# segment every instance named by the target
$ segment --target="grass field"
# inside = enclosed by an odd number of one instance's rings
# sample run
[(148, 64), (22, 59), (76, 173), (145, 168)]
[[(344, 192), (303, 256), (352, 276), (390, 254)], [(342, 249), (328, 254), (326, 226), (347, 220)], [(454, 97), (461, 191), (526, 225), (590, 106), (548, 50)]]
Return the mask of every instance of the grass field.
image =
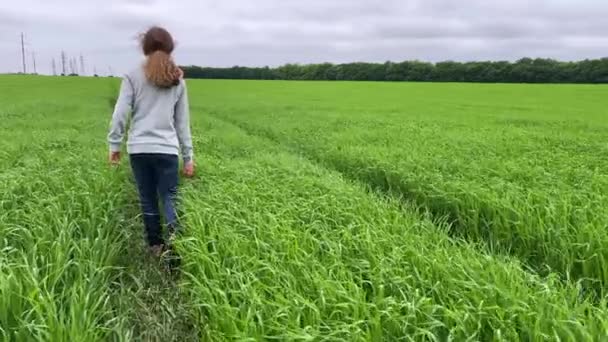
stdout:
[(65, 78), (2, 76), (0, 84), (0, 341), (121, 341), (272, 340), (293, 341), (476, 340), (489, 341), (594, 341), (608, 339), (608, 248), (608, 103), (603, 86), (223, 81), (188, 81), (198, 170), (195, 180), (183, 180), (182, 195), (187, 229), (178, 244), (183, 260), (182, 275), (172, 277), (145, 253), (135, 191), (126, 160), (119, 168), (108, 167), (105, 139), (111, 112), (109, 98), (114, 97), (119, 79)]

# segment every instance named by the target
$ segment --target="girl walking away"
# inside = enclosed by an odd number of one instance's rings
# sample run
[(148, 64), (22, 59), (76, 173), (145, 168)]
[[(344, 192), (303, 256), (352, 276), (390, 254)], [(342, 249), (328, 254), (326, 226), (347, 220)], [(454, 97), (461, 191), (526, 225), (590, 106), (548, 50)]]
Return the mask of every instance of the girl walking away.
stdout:
[(123, 77), (119, 95), (113, 112), (108, 140), (110, 148), (110, 162), (117, 165), (120, 161), (120, 151), (127, 124), (129, 111), (132, 113), (128, 135), (127, 148), (131, 166), (137, 185), (147, 240), (153, 254), (159, 256), (163, 253), (165, 242), (162, 234), (160, 201), (171, 240), (178, 226), (178, 219), (176, 205), (179, 170), (179, 155), (181, 150), (184, 166), (184, 174), (188, 177), (193, 177), (194, 171), (193, 150), (190, 126), (188, 96), (183, 74), (170, 56), (174, 49), (174, 42), (169, 32), (159, 27), (153, 27), (144, 34), (142, 40), (142, 49), (146, 58), (144, 63)]

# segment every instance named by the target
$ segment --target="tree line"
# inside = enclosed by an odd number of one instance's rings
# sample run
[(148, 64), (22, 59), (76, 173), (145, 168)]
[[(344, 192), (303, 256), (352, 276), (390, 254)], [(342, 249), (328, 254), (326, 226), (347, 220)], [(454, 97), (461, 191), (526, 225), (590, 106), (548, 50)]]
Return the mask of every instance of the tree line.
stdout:
[(502, 61), (461, 62), (447, 61), (435, 63), (416, 61), (373, 63), (356, 63), (334, 64), (329, 63), (313, 64), (288, 64), (274, 68), (268, 67), (249, 67), (237, 66), (226, 68), (191, 66), (182, 66), (186, 78), (225, 79), (280, 80), (320, 80), (343, 81), (407, 81), (430, 82), (469, 82), (492, 83), (608, 83), (608, 58), (567, 62), (538, 58), (524, 58), (514, 62)]

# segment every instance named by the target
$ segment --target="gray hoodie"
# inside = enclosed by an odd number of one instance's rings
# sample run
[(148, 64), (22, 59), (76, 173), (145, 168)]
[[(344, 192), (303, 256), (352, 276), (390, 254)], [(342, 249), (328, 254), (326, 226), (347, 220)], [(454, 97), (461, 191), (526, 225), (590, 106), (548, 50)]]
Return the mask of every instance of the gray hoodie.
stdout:
[(166, 89), (159, 88), (149, 82), (145, 76), (142, 66), (124, 75), (122, 81), (119, 95), (113, 112), (108, 140), (111, 151), (120, 151), (122, 141), (125, 134), (129, 111), (132, 115), (128, 134), (127, 149), (128, 154), (155, 153), (179, 155), (180, 150), (185, 163), (193, 159), (193, 148), (190, 127), (189, 108), (187, 90), (185, 81), (181, 79), (179, 85)]

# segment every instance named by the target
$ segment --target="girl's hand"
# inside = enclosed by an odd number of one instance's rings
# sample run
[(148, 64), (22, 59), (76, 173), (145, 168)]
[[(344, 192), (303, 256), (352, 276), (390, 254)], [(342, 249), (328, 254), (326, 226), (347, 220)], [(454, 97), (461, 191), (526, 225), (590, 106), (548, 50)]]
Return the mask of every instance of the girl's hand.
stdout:
[(113, 165), (118, 165), (120, 162), (121, 157), (120, 152), (110, 152), (109, 159), (110, 164)]
[(193, 161), (189, 161), (184, 164), (184, 169), (183, 171), (185, 176), (189, 178), (191, 178), (194, 176), (195, 170), (195, 166)]

